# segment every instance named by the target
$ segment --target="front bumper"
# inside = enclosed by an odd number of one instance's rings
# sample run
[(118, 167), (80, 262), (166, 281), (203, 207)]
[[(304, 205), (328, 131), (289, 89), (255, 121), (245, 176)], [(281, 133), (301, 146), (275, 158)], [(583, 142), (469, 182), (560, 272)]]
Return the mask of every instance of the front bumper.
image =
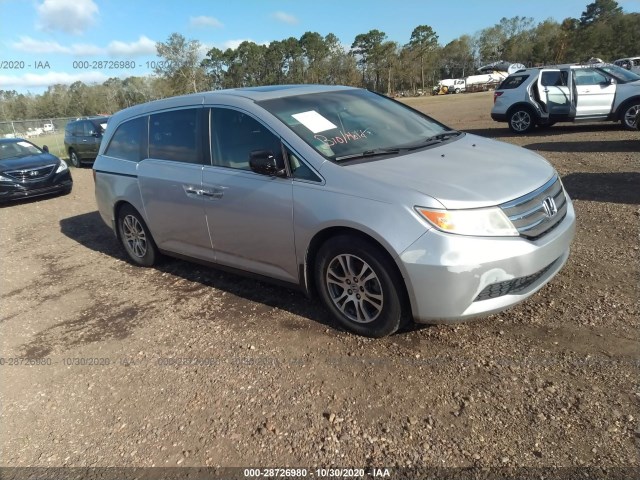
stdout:
[(0, 202), (8, 202), (16, 200), (41, 196), (63, 193), (72, 190), (73, 182), (69, 172), (65, 171), (55, 176), (56, 178), (34, 183), (4, 182), (0, 183)]
[(566, 217), (550, 232), (538, 239), (533, 241), (520, 237), (474, 237), (446, 234), (433, 229), (428, 231), (400, 255), (399, 264), (405, 279), (415, 321), (421, 323), (453, 323), (474, 317), (499, 312), (526, 299), (549, 282), (568, 260), (569, 248), (575, 233), (575, 212), (569, 199)]

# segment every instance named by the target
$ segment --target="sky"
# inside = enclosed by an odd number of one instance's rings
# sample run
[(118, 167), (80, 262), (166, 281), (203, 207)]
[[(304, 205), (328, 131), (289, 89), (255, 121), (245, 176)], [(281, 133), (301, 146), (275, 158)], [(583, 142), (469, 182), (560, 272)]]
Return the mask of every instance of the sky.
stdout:
[[(559, 22), (568, 17), (578, 18), (592, 0), (454, 0), (361, 0), (357, 2), (344, 0), (24, 0), (0, 0), (0, 90), (16, 90), (22, 93), (42, 93), (47, 87), (57, 83), (70, 84), (79, 80), (87, 83), (102, 82), (109, 78), (152, 74), (153, 63), (158, 61), (155, 44), (166, 40), (176, 31), (189, 39), (199, 40), (203, 45), (203, 54), (212, 46), (222, 49), (234, 48), (245, 40), (266, 44), (293, 36), (298, 39), (308, 30), (324, 35), (334, 33), (348, 50), (357, 35), (375, 29), (385, 32), (388, 39), (406, 45), (416, 25), (430, 25), (437, 34), (442, 45), (464, 34), (472, 35), (482, 29), (498, 23), (501, 18), (518, 16), (531, 17), (537, 22), (550, 18)], [(640, 12), (640, 0), (618, 0), (625, 12)]]

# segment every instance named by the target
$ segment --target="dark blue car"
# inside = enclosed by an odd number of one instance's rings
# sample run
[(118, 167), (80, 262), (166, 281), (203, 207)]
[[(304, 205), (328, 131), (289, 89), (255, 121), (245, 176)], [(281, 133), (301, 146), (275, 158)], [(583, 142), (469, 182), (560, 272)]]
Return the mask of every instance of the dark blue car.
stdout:
[(66, 162), (49, 153), (46, 145), (42, 149), (28, 141), (20, 138), (11, 138), (7, 139), (0, 139), (0, 203), (38, 196), (54, 194), (69, 194), (72, 189), (73, 181)]

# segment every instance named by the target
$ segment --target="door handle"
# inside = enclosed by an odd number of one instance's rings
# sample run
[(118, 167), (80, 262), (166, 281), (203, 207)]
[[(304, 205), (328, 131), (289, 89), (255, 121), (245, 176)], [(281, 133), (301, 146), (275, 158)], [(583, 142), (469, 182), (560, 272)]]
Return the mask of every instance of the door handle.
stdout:
[(199, 189), (196, 187), (187, 185), (183, 185), (184, 190), (187, 195), (199, 195), (199, 196), (203, 195), (204, 190)]
[(202, 195), (213, 199), (218, 199), (222, 198), (224, 193), (223, 189), (217, 189), (213, 190), (202, 190)]

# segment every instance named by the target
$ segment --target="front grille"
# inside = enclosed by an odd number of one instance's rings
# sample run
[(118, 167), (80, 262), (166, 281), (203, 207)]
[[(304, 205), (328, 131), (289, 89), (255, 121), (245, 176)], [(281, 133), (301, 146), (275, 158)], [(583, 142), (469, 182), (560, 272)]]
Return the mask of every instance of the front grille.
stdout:
[(558, 177), (554, 176), (549, 182), (527, 195), (501, 205), (499, 206), (509, 218), (522, 237), (534, 240), (549, 232), (560, 223), (567, 213), (567, 199), (561, 183)]
[(47, 165), (43, 167), (39, 167), (34, 169), (16, 170), (4, 172), (3, 174), (22, 183), (29, 182), (33, 182), (42, 180), (50, 175), (56, 167), (54, 163), (53, 165)]
[(474, 301), (481, 301), (500, 297), (509, 294), (516, 294), (526, 289), (533, 284), (554, 266), (558, 260), (556, 260), (546, 267), (531, 275), (501, 282), (489, 285), (483, 289)]

